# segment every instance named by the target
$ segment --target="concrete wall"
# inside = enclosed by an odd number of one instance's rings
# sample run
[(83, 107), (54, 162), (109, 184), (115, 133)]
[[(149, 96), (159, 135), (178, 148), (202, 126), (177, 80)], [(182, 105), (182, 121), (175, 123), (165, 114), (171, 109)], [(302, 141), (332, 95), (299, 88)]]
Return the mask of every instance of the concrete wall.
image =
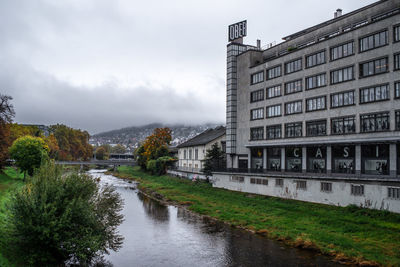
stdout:
[[(215, 187), (244, 192), (290, 199), (341, 206), (346, 206), (352, 204), (362, 207), (388, 210), (393, 212), (400, 213), (400, 199), (390, 199), (388, 196), (388, 187), (400, 188), (400, 182), (395, 182), (379, 183), (368, 181), (349, 181), (337, 180), (293, 178), (268, 176), (264, 175), (213, 173), (213, 186)], [(364, 185), (364, 195), (360, 196), (351, 195), (351, 185)], [(250, 184), (250, 178), (260, 178), (268, 180), (268, 185)], [(321, 182), (327, 182), (332, 183), (332, 192), (321, 192)], [(306, 181), (307, 186), (306, 190), (296, 188), (296, 181)], [(243, 182), (232, 181), (232, 177), (245, 177)], [(282, 187), (276, 186), (276, 179), (283, 179), (284, 182)]]

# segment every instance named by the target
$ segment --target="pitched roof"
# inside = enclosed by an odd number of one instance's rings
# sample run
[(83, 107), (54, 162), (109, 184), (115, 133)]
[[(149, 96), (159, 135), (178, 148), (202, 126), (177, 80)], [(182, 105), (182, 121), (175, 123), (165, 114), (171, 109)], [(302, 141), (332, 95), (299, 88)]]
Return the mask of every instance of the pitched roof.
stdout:
[(179, 148), (194, 146), (200, 145), (204, 145), (222, 136), (226, 133), (226, 128), (222, 126), (219, 126), (214, 129), (208, 129), (200, 134), (189, 140), (177, 146)]

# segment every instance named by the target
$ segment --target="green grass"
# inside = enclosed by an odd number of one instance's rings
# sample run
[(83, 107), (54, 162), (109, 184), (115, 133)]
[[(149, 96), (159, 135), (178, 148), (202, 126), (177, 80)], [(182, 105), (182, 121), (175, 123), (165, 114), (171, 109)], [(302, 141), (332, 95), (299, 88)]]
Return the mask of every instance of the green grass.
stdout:
[(149, 192), (153, 191), (163, 195), (166, 200), (173, 201), (187, 206), (191, 210), (201, 214), (211, 216), (235, 226), (242, 227), (295, 246), (318, 250), (339, 260), (355, 263), (376, 263), (387, 266), (400, 266), (400, 214), (359, 208), (351, 206), (345, 208), (258, 195), (254, 195), (215, 188), (210, 185), (202, 182), (198, 183), (168, 176), (153, 176), (143, 172), (138, 168), (123, 166), (118, 169), (117, 175), (123, 178), (132, 178), (138, 181), (142, 190)]
[[(11, 196), (13, 190), (22, 186), (23, 184), (23, 174), (18, 172), (16, 169), (9, 167), (4, 170), (0, 172), (0, 233), (5, 226), (4, 224), (7, 214), (6, 203), (10, 200)], [(0, 267), (12, 266), (12, 264), (3, 256), (1, 252), (2, 237), (0, 234)]]

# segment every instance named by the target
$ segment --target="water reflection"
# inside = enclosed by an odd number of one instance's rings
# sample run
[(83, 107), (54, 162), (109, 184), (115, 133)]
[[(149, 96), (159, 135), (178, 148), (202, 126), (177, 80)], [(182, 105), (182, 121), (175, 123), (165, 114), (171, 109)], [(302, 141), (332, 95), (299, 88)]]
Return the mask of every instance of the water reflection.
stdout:
[(105, 259), (109, 261), (116, 267), (121, 266), (339, 266), (325, 257), (311, 252), (287, 247), (280, 243), (237, 229), (232, 228), (222, 223), (198, 216), (184, 209), (171, 206), (165, 206), (132, 189), (133, 184), (129, 184), (114, 177), (97, 172), (92, 175), (101, 177), (101, 182), (113, 184), (124, 200), (125, 204), (123, 211), (126, 220), (119, 228), (120, 233), (125, 237), (124, 244), (120, 251), (105, 255)]

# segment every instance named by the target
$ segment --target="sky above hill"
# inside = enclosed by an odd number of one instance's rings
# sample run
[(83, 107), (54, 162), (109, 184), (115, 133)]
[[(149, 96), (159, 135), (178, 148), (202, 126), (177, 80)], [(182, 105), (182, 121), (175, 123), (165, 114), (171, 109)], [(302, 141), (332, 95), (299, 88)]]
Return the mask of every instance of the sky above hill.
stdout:
[(375, 1), (368, 0), (279, 0), (249, 0), (245, 1), (227, 0), (204, 0), (200, 1), (182, 0), (157, 1), (117, 0), (2, 0), (0, 4), (0, 93), (12, 96), (16, 114), (15, 121), (19, 123), (48, 124), (62, 123), (94, 133), (118, 128), (155, 122), (197, 124), (208, 122), (225, 124), (226, 64), (227, 25), (247, 19), (248, 33), (244, 43), (255, 45), (257, 39), (261, 39), (263, 46), (274, 41), (280, 42), (283, 37), (332, 18), (335, 10), (342, 7), (344, 14)]

